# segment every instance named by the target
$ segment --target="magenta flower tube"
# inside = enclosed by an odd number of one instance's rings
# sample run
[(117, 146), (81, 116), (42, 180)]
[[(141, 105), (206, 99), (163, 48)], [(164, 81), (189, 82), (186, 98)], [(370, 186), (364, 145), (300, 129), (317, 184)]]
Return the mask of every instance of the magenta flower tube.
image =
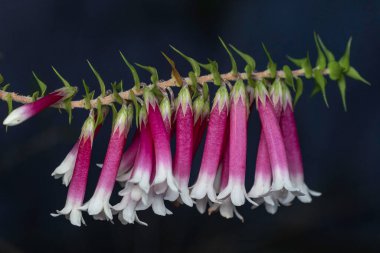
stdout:
[(56, 90), (41, 98), (31, 103), (23, 105), (20, 107), (14, 110), (7, 116), (3, 122), (4, 125), (9, 126), (14, 126), (19, 124), (23, 122), (37, 114), (52, 105), (57, 104), (70, 97), (74, 95), (76, 91), (76, 87), (63, 87), (63, 88)]

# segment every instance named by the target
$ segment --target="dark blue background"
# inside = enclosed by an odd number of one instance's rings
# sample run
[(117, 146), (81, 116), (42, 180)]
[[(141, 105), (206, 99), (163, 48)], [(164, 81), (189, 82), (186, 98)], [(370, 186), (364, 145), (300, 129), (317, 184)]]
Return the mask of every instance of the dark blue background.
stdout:
[[(379, 166), (380, 160), (380, 89), (378, 84), (379, 68), (380, 1), (201, 1), (124, 1), (28, 0), (10, 1), (0, 0), (0, 71), (12, 85), (12, 89), (21, 93), (31, 93), (37, 88), (30, 71), (35, 70), (52, 91), (61, 85), (49, 67), (53, 64), (73, 85), (79, 85), (82, 77), (95, 87), (96, 83), (85, 61), (89, 58), (108, 82), (123, 79), (128, 83), (132, 82), (130, 75), (118, 56), (118, 49), (122, 50), (130, 61), (156, 66), (163, 80), (169, 77), (170, 69), (159, 51), (164, 51), (175, 57), (179, 70), (185, 74), (190, 67), (168, 49), (168, 45), (172, 44), (204, 63), (208, 57), (217, 60), (222, 71), (229, 71), (229, 62), (217, 39), (218, 35), (254, 56), (260, 69), (265, 69), (266, 59), (260, 45), (264, 41), (275, 59), (281, 65), (287, 63), (285, 56), (303, 57), (308, 49), (315, 60), (313, 30), (319, 32), (327, 45), (339, 56), (343, 51), (348, 37), (353, 36), (352, 63), (372, 84), (372, 88), (351, 80), (348, 83), (348, 113), (343, 112), (337, 87), (332, 82), (327, 86), (330, 109), (326, 108), (320, 96), (309, 98), (312, 82), (306, 82), (306, 94), (300, 101), (296, 111), (306, 173), (306, 180), (311, 188), (324, 193), (309, 205), (296, 202), (292, 207), (283, 207), (273, 216), (265, 212), (264, 207), (251, 212), (248, 206), (241, 209), (246, 221), (242, 224), (236, 219), (226, 220), (217, 215), (199, 215), (195, 209), (169, 207), (176, 214), (168, 217), (155, 217), (150, 210), (139, 215), (149, 223), (149, 227), (94, 222), (85, 215), (88, 226), (79, 228), (72, 226), (62, 217), (53, 219), (49, 213), (64, 206), (67, 189), (49, 175), (61, 161), (76, 140), (86, 112), (75, 110), (73, 124), (68, 127), (66, 115), (51, 109), (23, 124), (0, 134), (0, 252), (253, 252), (380, 252), (380, 230)], [(259, 128), (256, 112), (250, 124), (247, 188), (251, 187)], [(110, 126), (109, 122), (95, 141), (93, 163), (101, 162), (105, 152)], [(92, 165), (87, 195), (92, 194), (100, 170)], [(6, 117), (6, 103), (0, 107), (2, 118)], [(140, 71), (143, 80), (148, 81), (149, 76)]]

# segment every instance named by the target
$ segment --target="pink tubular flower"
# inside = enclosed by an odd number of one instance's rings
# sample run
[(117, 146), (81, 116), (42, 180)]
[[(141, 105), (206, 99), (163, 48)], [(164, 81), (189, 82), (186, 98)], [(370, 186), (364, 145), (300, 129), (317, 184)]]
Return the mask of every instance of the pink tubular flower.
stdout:
[(172, 110), (170, 101), (168, 97), (167, 98), (165, 95), (160, 104), (160, 110), (163, 121), (165, 126), (166, 132), (170, 133), (169, 134), (169, 139), (170, 139), (172, 131)]
[(31, 103), (22, 106), (14, 110), (7, 116), (3, 122), (4, 125), (9, 126), (14, 126), (19, 124), (23, 122), (37, 114), (48, 107), (52, 105), (57, 104), (68, 98), (72, 96), (76, 93), (76, 87), (64, 87), (50, 93), (47, 95)]
[(299, 190), (294, 187), (290, 181), (287, 161), (285, 147), (280, 128), (273, 105), (268, 97), (266, 89), (260, 81), (257, 86), (256, 98), (257, 106), (263, 131), (265, 136), (266, 141), (272, 170), (273, 180), (271, 188), (271, 191), (280, 191), (284, 189), (292, 192), (296, 192)]
[[(301, 151), (299, 142), (298, 137), (296, 124), (293, 110), (292, 105), (291, 95), (287, 89), (285, 89), (285, 100), (284, 107), (280, 122), (282, 133), (284, 140), (290, 174), (290, 179), (294, 186), (300, 190), (303, 195), (297, 197), (300, 201), (306, 203), (310, 203), (312, 200), (311, 196), (320, 196), (321, 193), (311, 190), (307, 186), (304, 181), (304, 175), (303, 168)], [(290, 193), (290, 195), (286, 201), (286, 202), (290, 202), (294, 197), (294, 195)]]
[(118, 171), (117, 177), (117, 181), (118, 181), (122, 182), (127, 180), (130, 176), (128, 172), (132, 169), (137, 155), (140, 143), (140, 131), (136, 130), (136, 131), (133, 136), (132, 142), (125, 152), (124, 153), (122, 157)]
[(148, 122), (151, 132), (154, 144), (155, 158), (156, 165), (155, 166), (155, 176), (153, 180), (153, 187), (157, 194), (164, 193), (167, 189), (168, 186), (173, 191), (178, 191), (175, 180), (172, 174), (172, 158), (170, 146), (170, 139), (168, 134), (156, 99), (153, 93), (149, 90), (149, 86), (144, 89), (144, 97), (148, 114)]
[(80, 226), (82, 222), (84, 224), (80, 208), (82, 206), (86, 188), (87, 181), (88, 171), (90, 164), (92, 146), (94, 134), (95, 123), (92, 114), (91, 114), (84, 124), (82, 128), (82, 132), (80, 138), (78, 142), (78, 153), (76, 158), (73, 172), (73, 176), (69, 186), (67, 198), (65, 206), (61, 211), (57, 211), (57, 213), (51, 215), (54, 216), (64, 215), (71, 220), (70, 221), (73, 225)]
[(112, 220), (112, 213), (110, 207), (109, 200), (116, 180), (118, 169), (119, 168), (123, 150), (128, 132), (133, 118), (133, 110), (131, 105), (127, 106), (123, 105), (118, 113), (114, 123), (104, 162), (95, 192), (91, 199), (82, 207), (83, 210), (87, 210), (90, 215), (94, 215), (95, 218)]
[(177, 182), (180, 193), (177, 191), (172, 192), (169, 188), (166, 195), (166, 199), (175, 201), (179, 197), (186, 205), (193, 206), (193, 202), (189, 194), (188, 183), (189, 183), (193, 153), (193, 116), (191, 96), (187, 86), (184, 86), (179, 93), (178, 98), (176, 112), (176, 132), (176, 148), (174, 160), (174, 176)]
[(193, 156), (195, 156), (195, 154), (200, 144), (205, 130), (207, 126), (209, 114), (210, 112), (209, 100), (207, 97), (206, 102), (204, 96), (200, 96), (194, 101), (193, 105), (194, 117), (193, 138)]
[(233, 88), (231, 94), (231, 108), (229, 117), (230, 121), (229, 132), (229, 168), (228, 185), (218, 195), (217, 199), (220, 200), (230, 196), (231, 198), (231, 202), (236, 206), (240, 206), (244, 204), (246, 199), (252, 202), (248, 197), (246, 192), (245, 185), (246, 160), (247, 144), (247, 100), (246, 89), (243, 80), (237, 80)]
[(218, 90), (215, 96), (213, 105), (210, 116), (203, 155), (198, 178), (191, 192), (191, 197), (200, 200), (207, 196), (212, 202), (216, 202), (216, 194), (213, 185), (217, 171), (221, 158), (223, 146), (223, 141), (227, 123), (227, 119), (229, 107), (229, 97), (228, 92), (225, 86), (221, 86)]

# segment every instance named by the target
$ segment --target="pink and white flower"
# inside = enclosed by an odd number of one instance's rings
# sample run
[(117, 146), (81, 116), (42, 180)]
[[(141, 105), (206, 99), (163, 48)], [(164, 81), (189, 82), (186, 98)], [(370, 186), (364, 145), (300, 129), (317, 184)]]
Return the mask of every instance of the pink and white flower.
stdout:
[(132, 142), (131, 142), (130, 146), (128, 146), (122, 157), (118, 171), (117, 177), (117, 181), (122, 182), (126, 181), (129, 178), (131, 170), (132, 169), (139, 149), (140, 141), (140, 131), (138, 130), (137, 129), (133, 136)]
[(221, 160), (223, 149), (223, 140), (226, 129), (229, 106), (229, 95), (226, 86), (221, 86), (218, 90), (215, 96), (213, 106), (211, 110), (204, 149), (201, 165), (197, 181), (193, 187), (191, 193), (191, 197), (198, 200), (201, 200), (207, 196), (212, 202), (216, 202), (216, 194), (213, 186), (218, 167)]
[(112, 131), (111, 137), (108, 146), (104, 162), (94, 195), (91, 198), (82, 208), (83, 210), (87, 210), (90, 215), (94, 215), (95, 218), (102, 219), (112, 220), (112, 214), (109, 202), (116, 179), (122, 155), (122, 153), (133, 117), (133, 110), (131, 105), (127, 106), (123, 105), (117, 115)]
[(19, 124), (23, 122), (37, 114), (50, 106), (60, 103), (64, 100), (72, 96), (76, 93), (76, 87), (64, 87), (50, 93), (47, 95), (31, 103), (23, 105), (20, 107), (14, 110), (7, 116), (3, 122), (4, 125), (9, 126), (14, 126)]
[(62, 210), (58, 211), (58, 209), (56, 214), (51, 215), (55, 217), (61, 215), (65, 215), (70, 221), (73, 225), (80, 226), (82, 222), (85, 225), (83, 218), (82, 219), (81, 207), (83, 203), (86, 188), (88, 172), (90, 164), (91, 154), (92, 147), (94, 134), (95, 124), (92, 114), (91, 114), (85, 122), (82, 128), (82, 132), (78, 142), (78, 153), (76, 157), (73, 173), (72, 179), (69, 186), (67, 198), (65, 206)]

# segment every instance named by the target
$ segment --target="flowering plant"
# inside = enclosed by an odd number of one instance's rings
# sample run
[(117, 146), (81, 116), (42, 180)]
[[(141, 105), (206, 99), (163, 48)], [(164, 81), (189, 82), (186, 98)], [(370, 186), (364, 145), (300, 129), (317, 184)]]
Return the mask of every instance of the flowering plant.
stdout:
[[(9, 114), (2, 123), (7, 126), (15, 126), (34, 116), (49, 107), (62, 108), (67, 110), (70, 122), (72, 108), (83, 108), (89, 110), (89, 115), (83, 125), (80, 137), (63, 161), (51, 174), (56, 178), (62, 178), (63, 184), (68, 186), (67, 200), (63, 209), (51, 215), (56, 216), (65, 215), (74, 226), (84, 225), (83, 210), (96, 219), (112, 221), (116, 213), (123, 224), (135, 223), (146, 225), (136, 214), (151, 207), (154, 213), (163, 216), (173, 214), (165, 205), (165, 201), (194, 206), (203, 214), (208, 207), (208, 214), (218, 211), (225, 218), (237, 217), (243, 220), (236, 208), (250, 202), (253, 209), (263, 203), (268, 213), (275, 213), (280, 206), (289, 206), (296, 197), (303, 203), (312, 202), (312, 196), (321, 196), (319, 192), (309, 189), (304, 180), (304, 169), (293, 108), (303, 93), (303, 78), (315, 80), (312, 95), (321, 93), (324, 101), (328, 107), (326, 89), (327, 77), (336, 82), (342, 98), (343, 106), (346, 111), (346, 77), (368, 83), (350, 64), (351, 38), (343, 55), (338, 61), (318, 35), (314, 34), (318, 57), (313, 67), (309, 55), (300, 59), (288, 57), (299, 69), (293, 70), (286, 64), (280, 71), (264, 45), (264, 50), (268, 58), (267, 70), (256, 71), (256, 63), (252, 57), (231, 45), (227, 45), (220, 39), (230, 58), (232, 67), (229, 73), (219, 74), (217, 62), (210, 60), (204, 65), (173, 47), (172, 49), (190, 63), (192, 69), (186, 78), (181, 76), (172, 59), (163, 54), (172, 68), (171, 79), (161, 82), (155, 67), (135, 64), (140, 68), (151, 73), (151, 84), (142, 83), (134, 66), (120, 53), (123, 60), (133, 75), (134, 87), (123, 91), (123, 81), (111, 84), (112, 90), (106, 90), (105, 82), (89, 61), (88, 64), (99, 82), (101, 93), (96, 99), (83, 80), (85, 96), (82, 100), (72, 101), (79, 88), (71, 86), (53, 67), (53, 69), (65, 86), (45, 95), (47, 86), (33, 73), (41, 90), (30, 96), (22, 96), (8, 90), (9, 84), (3, 86), (0, 92), (0, 99), (8, 102)], [(89, 201), (84, 201), (94, 139), (108, 114), (110, 108), (113, 113), (113, 122), (108, 147), (96, 188)], [(247, 123), (250, 117), (254, 117), (256, 108), (261, 124), (254, 180), (246, 190), (246, 174), (247, 146), (251, 145), (247, 138), (248, 128)], [(194, 185), (189, 184), (193, 161), (205, 134), (205, 141), (199, 173)], [(117, 181), (122, 186), (120, 203), (113, 205), (109, 202)], [(238, 72), (233, 52), (246, 62), (244, 73)], [(126, 140), (134, 121), (136, 126), (131, 144), (125, 149)], [(211, 83), (218, 88), (211, 103), (209, 87)], [(24, 103), (13, 111), (13, 102)], [(175, 153), (171, 149), (171, 139), (175, 139)], [(177, 97), (171, 87), (180, 87)], [(201, 69), (210, 73), (201, 76)], [(0, 75), (0, 84), (5, 80)]]

